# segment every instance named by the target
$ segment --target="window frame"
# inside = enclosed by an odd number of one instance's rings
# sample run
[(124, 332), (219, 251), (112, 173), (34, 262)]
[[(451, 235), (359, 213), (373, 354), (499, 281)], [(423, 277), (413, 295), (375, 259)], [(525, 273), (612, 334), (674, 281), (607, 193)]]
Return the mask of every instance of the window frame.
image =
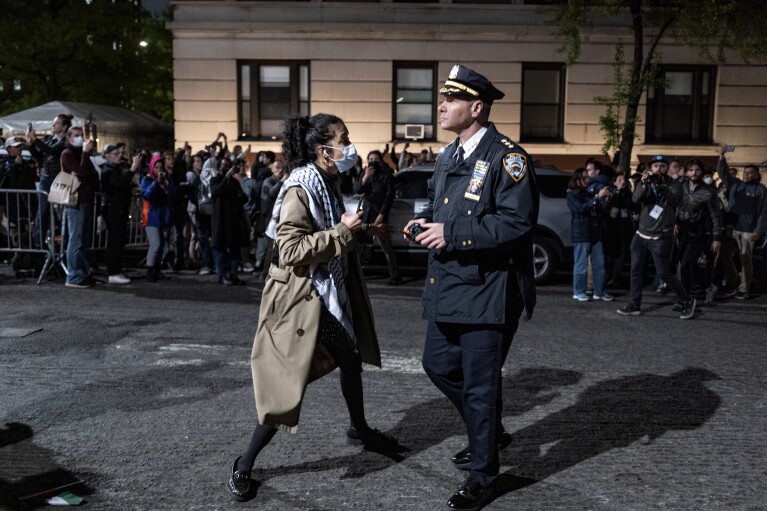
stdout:
[[(713, 135), (716, 100), (716, 84), (718, 67), (714, 65), (681, 65), (671, 64), (659, 66), (659, 77), (664, 87), (654, 87), (652, 92), (648, 89), (646, 93), (645, 110), (645, 144), (666, 145), (708, 145), (713, 143)], [(664, 138), (662, 132), (663, 114), (663, 104), (657, 98), (665, 96), (665, 75), (669, 72), (693, 72), (693, 79), (691, 101), (691, 116), (689, 130), (689, 137), (685, 139), (674, 139)], [(708, 85), (708, 124), (705, 135), (701, 138), (701, 127), (700, 110), (702, 95), (701, 89), (703, 85), (702, 76), (705, 72), (709, 72)]]
[[(521, 86), (520, 103), (520, 142), (535, 143), (564, 143), (564, 126), (566, 102), (566, 98), (565, 91), (567, 82), (566, 79), (567, 68), (564, 63), (554, 62), (524, 62), (522, 65)], [(526, 136), (524, 131), (525, 121), (525, 106), (546, 105), (552, 105), (552, 103), (525, 103), (525, 74), (527, 70), (540, 71), (559, 71), (559, 93), (557, 127), (557, 135), (554, 137), (546, 137)]]
[(399, 69), (423, 69), (430, 68), (432, 72), (432, 80), (431, 89), (432, 93), (431, 100), (431, 117), (432, 135), (429, 137), (426, 136), (418, 141), (427, 142), (433, 142), (437, 141), (437, 109), (438, 105), (437, 98), (437, 88), (438, 62), (432, 61), (392, 61), (392, 117), (391, 130), (392, 140), (407, 140), (402, 137), (397, 138), (396, 127), (398, 123), (397, 114), (397, 110), (398, 73)]
[[(290, 80), (290, 114), (299, 114), (302, 102), (300, 98), (301, 76), (301, 68), (306, 65), (307, 75), (307, 115), (311, 115), (311, 63), (307, 60), (272, 60), (250, 59), (238, 59), (236, 63), (237, 69), (237, 117), (238, 135), (237, 140), (250, 141), (266, 141), (281, 140), (281, 135), (262, 135), (261, 133), (253, 134), (253, 128), (260, 129), (262, 119), (260, 114), (261, 104), (261, 88), (260, 71), (262, 66), (289, 66)], [(242, 88), (243, 83), (242, 68), (246, 65), (250, 66), (250, 100), (250, 115), (251, 133), (245, 136), (243, 128), (243, 107)]]

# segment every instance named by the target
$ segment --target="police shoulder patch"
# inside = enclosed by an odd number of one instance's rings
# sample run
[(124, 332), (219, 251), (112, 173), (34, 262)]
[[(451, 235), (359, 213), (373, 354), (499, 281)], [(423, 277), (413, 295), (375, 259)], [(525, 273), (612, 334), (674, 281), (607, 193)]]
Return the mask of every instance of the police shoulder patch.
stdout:
[(526, 174), (527, 170), (527, 161), (525, 155), (513, 152), (507, 154), (503, 159), (503, 164), (506, 171), (514, 180), (515, 182), (519, 182)]

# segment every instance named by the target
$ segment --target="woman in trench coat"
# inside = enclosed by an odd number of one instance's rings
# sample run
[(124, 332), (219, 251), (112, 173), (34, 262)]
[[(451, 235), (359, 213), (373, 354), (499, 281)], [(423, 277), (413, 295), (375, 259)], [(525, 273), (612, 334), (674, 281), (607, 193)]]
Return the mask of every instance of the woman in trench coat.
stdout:
[(320, 114), (310, 117), (296, 117), (286, 120), (282, 148), (284, 160), (291, 173), (278, 194), (266, 234), (275, 240), (274, 252), (279, 256), (269, 269), (260, 306), (259, 321), (251, 356), (251, 366), (258, 421), (248, 447), (234, 462), (228, 484), (229, 491), (236, 500), (247, 500), (251, 487), (250, 474), (257, 455), (280, 429), (295, 433), (306, 384), (340, 367), (341, 388), (350, 416), (350, 425), (346, 432), (347, 442), (392, 451), (402, 449), (394, 439), (368, 426), (365, 418), (361, 376), (363, 361), (380, 367), (380, 352), (374, 326), (372, 310), (356, 252), (356, 237), (373, 233), (376, 227), (361, 223), (361, 212), (345, 212), (339, 186), (339, 173), (346, 172), (356, 162), (356, 150), (349, 140), (348, 131), (342, 120), (332, 115)]

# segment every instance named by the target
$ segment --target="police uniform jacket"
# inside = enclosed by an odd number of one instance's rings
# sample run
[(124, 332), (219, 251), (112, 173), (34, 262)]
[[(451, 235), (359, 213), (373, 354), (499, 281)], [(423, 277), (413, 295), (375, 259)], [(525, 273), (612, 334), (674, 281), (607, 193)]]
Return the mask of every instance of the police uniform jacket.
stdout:
[[(532, 315), (535, 299), (532, 241), (537, 220), (539, 199), (534, 170), (530, 158), (523, 149), (498, 132), (492, 123), (474, 151), (459, 165), (453, 158), (458, 146), (458, 139), (444, 150), (438, 160), (428, 190), (429, 201), (417, 217), (444, 224), (445, 249), (430, 251), (423, 301), (425, 319), (447, 323), (505, 324), (512, 300), (519, 300), (512, 278), (518, 281), (528, 320)], [(476, 170), (486, 169), (486, 175), (475, 198), (466, 197)]]

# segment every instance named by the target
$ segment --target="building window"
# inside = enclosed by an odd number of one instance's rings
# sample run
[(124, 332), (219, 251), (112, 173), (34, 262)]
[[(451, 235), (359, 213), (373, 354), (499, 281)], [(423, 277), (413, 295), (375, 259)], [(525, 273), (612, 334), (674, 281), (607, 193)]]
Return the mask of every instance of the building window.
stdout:
[(565, 73), (565, 66), (561, 64), (525, 63), (522, 69), (522, 87), (521, 128), (520, 137), (521, 141), (544, 142), (563, 142)]
[(659, 73), (664, 82), (661, 86), (647, 90), (647, 101), (646, 143), (683, 144), (707, 144), (712, 142), (715, 77), (715, 68), (711, 66), (661, 66)]
[(436, 63), (394, 62), (394, 90), (393, 113), (394, 139), (414, 138), (422, 129), (423, 133), (418, 139), (427, 140), (434, 140), (435, 134), (434, 130), (436, 111), (436, 85), (435, 81), (436, 73)]
[(305, 62), (249, 61), (239, 63), (239, 139), (271, 140), (279, 138), (282, 130), (282, 124), (287, 117), (294, 114), (309, 115), (309, 64)]

